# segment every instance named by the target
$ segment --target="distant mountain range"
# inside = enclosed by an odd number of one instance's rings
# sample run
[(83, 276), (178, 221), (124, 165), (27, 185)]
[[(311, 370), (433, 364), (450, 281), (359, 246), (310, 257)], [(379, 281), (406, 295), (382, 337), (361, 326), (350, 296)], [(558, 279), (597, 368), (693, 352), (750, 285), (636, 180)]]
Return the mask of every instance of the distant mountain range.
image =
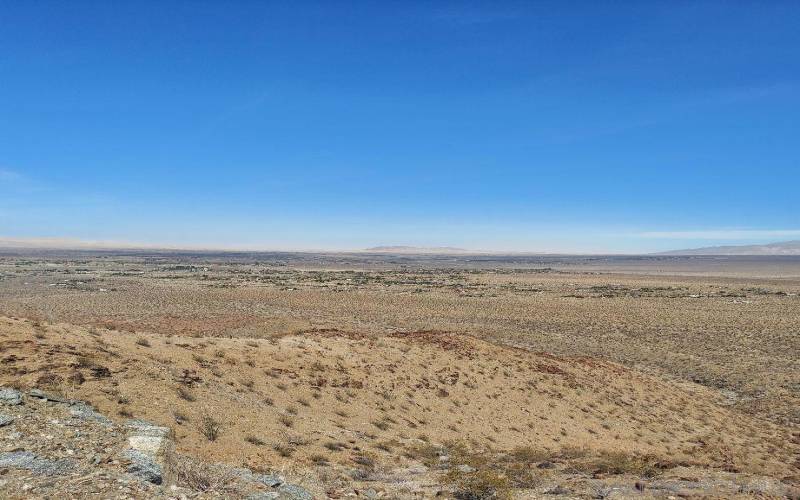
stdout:
[(791, 255), (796, 255), (800, 256), (800, 240), (796, 241), (778, 242), (769, 244), (755, 245), (717, 246), (679, 250), (658, 253), (657, 255), (761, 255), (768, 256)]
[(450, 247), (426, 247), (404, 246), (378, 246), (364, 249), (365, 252), (401, 254), (456, 254), (479, 253), (477, 252), (460, 248)]

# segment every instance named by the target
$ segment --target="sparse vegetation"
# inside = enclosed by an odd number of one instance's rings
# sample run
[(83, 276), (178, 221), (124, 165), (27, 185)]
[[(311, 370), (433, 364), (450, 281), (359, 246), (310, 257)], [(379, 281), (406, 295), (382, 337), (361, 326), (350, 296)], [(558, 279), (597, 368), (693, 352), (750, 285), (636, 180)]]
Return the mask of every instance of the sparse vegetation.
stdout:
[[(29, 295), (30, 301), (47, 303), (53, 321), (28, 322), (0, 316), (0, 377), (4, 386), (36, 387), (62, 397), (87, 399), (110, 416), (147, 419), (173, 428), (179, 446), (202, 453), (207, 460), (313, 468), (331, 484), (351, 478), (377, 485), (388, 472), (425, 464), (430, 474), (461, 498), (502, 497), (512, 492), (541, 486), (543, 478), (579, 474), (587, 478), (623, 475), (645, 481), (676, 465), (790, 477), (794, 450), (792, 426), (800, 418), (794, 386), (800, 382), (786, 353), (797, 351), (790, 337), (800, 326), (797, 279), (647, 275), (597, 273), (594, 261), (582, 262), (578, 269), (536, 271), (504, 264), (485, 268), (375, 264), (366, 269), (297, 269), (290, 264), (231, 262), (200, 278), (188, 271), (159, 272), (159, 264), (134, 259), (80, 264), (115, 293), (93, 296), (90, 308), (82, 291), (67, 288), (56, 294)], [(15, 279), (45, 284), (72, 271), (39, 263), (14, 266)], [(0, 313), (23, 313), (17, 281), (0, 280)], [(199, 477), (214, 471), (200, 471), (198, 477), (183, 480), (225, 495), (226, 481)], [(13, 259), (0, 257), (0, 271), (9, 275)], [(101, 324), (92, 331), (68, 322)], [(758, 308), (736, 301), (758, 299)]]

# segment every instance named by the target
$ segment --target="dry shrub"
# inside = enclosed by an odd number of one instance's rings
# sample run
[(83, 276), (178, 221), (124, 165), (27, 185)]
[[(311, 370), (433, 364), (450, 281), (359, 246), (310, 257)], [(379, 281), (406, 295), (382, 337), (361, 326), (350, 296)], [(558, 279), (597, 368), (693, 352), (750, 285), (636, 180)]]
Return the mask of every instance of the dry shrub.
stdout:
[(38, 377), (36, 381), (36, 387), (53, 391), (60, 389), (63, 383), (63, 378), (56, 374), (49, 372), (45, 372)]
[(291, 457), (295, 450), (294, 446), (281, 444), (276, 444), (273, 448), (282, 458), (287, 458)]
[(326, 442), (323, 446), (329, 450), (334, 451), (340, 451), (346, 447), (346, 445), (345, 444), (340, 442), (330, 441), (331, 442)]
[(464, 473), (454, 468), (448, 475), (447, 479), (454, 489), (454, 497), (460, 500), (506, 499), (511, 499), (510, 485), (507, 478), (501, 474), (496, 472), (487, 470)]
[(258, 446), (262, 446), (266, 444), (265, 442), (256, 436), (254, 436), (250, 435), (250, 436), (245, 437), (245, 441), (251, 444)]
[(178, 485), (196, 491), (226, 493), (232, 494), (237, 493), (236, 476), (230, 469), (224, 466), (204, 463), (189, 457), (180, 455), (173, 455), (170, 461), (169, 468)]
[(192, 392), (183, 386), (177, 386), (176, 391), (177, 395), (182, 399), (189, 402), (194, 402), (196, 399)]
[(552, 454), (548, 451), (526, 446), (522, 447), (517, 447), (510, 452), (510, 456), (517, 461), (530, 464), (542, 462), (550, 459)]
[(417, 460), (429, 466), (432, 466), (439, 463), (439, 457), (443, 452), (442, 448), (428, 443), (416, 444), (407, 447), (404, 453), (405, 457)]
[(71, 372), (67, 379), (68, 382), (73, 385), (81, 385), (85, 382), (85, 378), (80, 371), (74, 370), (76, 371)]
[(653, 477), (659, 475), (663, 469), (671, 468), (674, 465), (659, 461), (656, 457), (650, 456), (638, 456), (616, 451), (605, 451), (596, 456), (587, 458), (574, 465), (577, 469), (596, 474), (630, 474), (642, 477)]
[(199, 427), (200, 433), (210, 441), (216, 441), (222, 431), (222, 424), (209, 414), (202, 414), (200, 420)]
[[(541, 485), (542, 480), (541, 471), (531, 465), (534, 461), (539, 461), (546, 457), (545, 453), (531, 448), (518, 448), (508, 454), (500, 454), (488, 452), (473, 452), (464, 443), (450, 441), (447, 445), (452, 464), (456, 466), (446, 475), (446, 481), (453, 486), (457, 498), (510, 498), (511, 489), (517, 488), (528, 489)], [(458, 465), (465, 465), (469, 467), (469, 472), (460, 469)]]

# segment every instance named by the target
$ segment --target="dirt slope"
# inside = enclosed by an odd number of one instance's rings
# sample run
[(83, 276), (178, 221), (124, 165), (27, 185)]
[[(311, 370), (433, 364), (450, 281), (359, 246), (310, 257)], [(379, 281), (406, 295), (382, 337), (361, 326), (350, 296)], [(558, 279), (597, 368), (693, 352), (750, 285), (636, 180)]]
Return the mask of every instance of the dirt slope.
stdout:
[[(93, 403), (102, 413), (123, 418), (133, 416), (174, 427), (178, 451), (206, 458), (257, 467), (301, 468), (320, 463), (349, 463), (357, 452), (378, 463), (401, 464), (416, 457), (423, 445), (458, 441), (471, 450), (511, 451), (526, 448), (544, 454), (620, 452), (633, 456), (655, 456), (663, 465), (690, 464), (792, 479), (797, 473), (798, 438), (777, 427), (727, 409), (713, 392), (696, 385), (675, 385), (613, 364), (585, 358), (561, 358), (493, 345), (470, 337), (438, 332), (422, 332), (375, 338), (335, 331), (319, 331), (264, 340), (168, 337), (83, 328), (63, 324), (45, 325), (19, 319), (0, 318), (0, 385), (37, 386)], [(219, 435), (210, 441), (206, 424), (219, 423)]]

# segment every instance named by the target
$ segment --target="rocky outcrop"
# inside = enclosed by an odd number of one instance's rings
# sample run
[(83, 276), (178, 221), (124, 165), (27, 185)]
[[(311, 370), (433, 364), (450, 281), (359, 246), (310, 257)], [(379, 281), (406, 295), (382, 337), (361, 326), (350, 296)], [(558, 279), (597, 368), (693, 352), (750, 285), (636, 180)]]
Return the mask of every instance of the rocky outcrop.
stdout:
[(162, 484), (168, 460), (173, 448), (171, 437), (171, 430), (142, 420), (129, 420), (126, 425), (128, 432), (128, 447), (122, 451), (122, 456), (131, 463), (127, 466), (127, 471), (146, 481), (156, 484)]
[(173, 470), (175, 455), (171, 429), (141, 420), (130, 420), (120, 425), (99, 413), (89, 404), (38, 390), (22, 391), (0, 387), (0, 498), (84, 497), (89, 498), (201, 498), (208, 497), (282, 499), (309, 500), (314, 497), (303, 488), (286, 482), (282, 476), (219, 464), (203, 464), (197, 461), (199, 471), (221, 471), (227, 479), (223, 491), (215, 491), (204, 485), (198, 490), (196, 484), (182, 483)]

